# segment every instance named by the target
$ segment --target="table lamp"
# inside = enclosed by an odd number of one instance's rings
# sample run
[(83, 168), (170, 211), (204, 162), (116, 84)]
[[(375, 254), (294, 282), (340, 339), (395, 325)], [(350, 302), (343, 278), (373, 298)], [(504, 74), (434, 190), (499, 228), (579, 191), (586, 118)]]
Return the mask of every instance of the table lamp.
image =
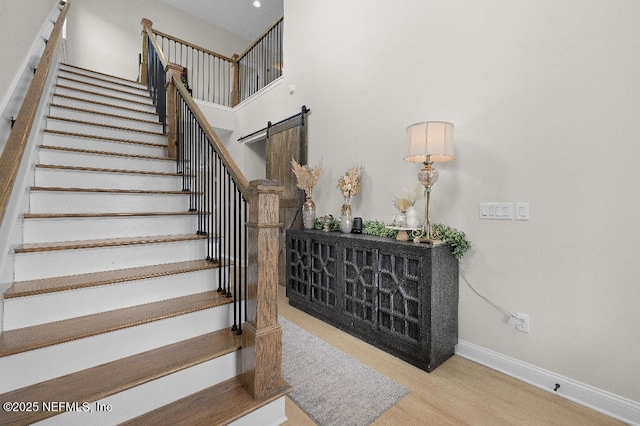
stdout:
[(408, 155), (404, 157), (404, 161), (415, 163), (423, 163), (424, 167), (418, 174), (418, 180), (425, 188), (424, 194), (425, 198), (425, 216), (423, 228), (423, 236), (418, 240), (435, 245), (441, 243), (434, 235), (431, 224), (430, 209), (430, 193), (432, 188), (439, 176), (437, 170), (432, 167), (432, 163), (450, 161), (454, 159), (453, 135), (454, 124), (448, 122), (438, 121), (416, 123), (408, 126), (406, 131), (407, 137)]

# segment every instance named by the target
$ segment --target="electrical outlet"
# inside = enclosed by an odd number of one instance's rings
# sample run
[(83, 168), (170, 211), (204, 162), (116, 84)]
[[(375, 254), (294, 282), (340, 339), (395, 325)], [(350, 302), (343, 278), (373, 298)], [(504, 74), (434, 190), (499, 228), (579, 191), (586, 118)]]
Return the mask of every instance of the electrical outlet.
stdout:
[(529, 315), (520, 313), (516, 313), (515, 316), (515, 326), (516, 330), (526, 333), (529, 333), (530, 329), (529, 328)]

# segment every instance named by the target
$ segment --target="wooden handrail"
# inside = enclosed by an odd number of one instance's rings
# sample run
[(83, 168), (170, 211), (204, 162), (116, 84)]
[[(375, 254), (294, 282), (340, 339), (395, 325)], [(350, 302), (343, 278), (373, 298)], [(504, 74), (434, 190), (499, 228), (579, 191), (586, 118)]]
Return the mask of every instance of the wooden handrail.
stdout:
[[(250, 200), (249, 183), (218, 136), (215, 132), (202, 112), (191, 96), (179, 77), (175, 75), (171, 75), (171, 81), (182, 96), (185, 102), (202, 128), (207, 138), (214, 143), (216, 149), (224, 165), (227, 169), (243, 196), (248, 200)], [(169, 119), (174, 119), (174, 117), (169, 116)]]
[(71, 3), (65, 3), (63, 8), (54, 26), (36, 70), (34, 77), (30, 84), (14, 125), (0, 158), (0, 206), (0, 224), (3, 221), (17, 176), (32, 130), (37, 112), (49, 74), (52, 60), (57, 49), (63, 26)]
[(252, 49), (275, 27), (282, 21), (283, 21), (283, 16), (279, 18), (278, 18), (273, 24), (258, 37), (255, 42), (246, 49), (239, 55), (238, 60), (242, 58)]
[[(179, 76), (175, 71), (176, 67), (183, 68), (176, 64), (171, 64), (167, 62), (166, 58), (154, 36), (153, 24), (150, 20), (143, 18), (141, 22), (143, 26), (143, 32), (151, 41), (167, 73), (167, 80), (168, 86), (175, 86), (176, 90), (180, 92), (188, 107), (189, 107), (208, 138), (215, 146), (225, 167), (228, 169), (231, 176), (238, 186), (245, 199), (249, 199), (249, 183), (231, 156), (228, 151), (203, 114), (182, 82)], [(168, 122), (169, 131), (168, 134), (170, 138), (175, 138), (174, 132), (170, 129), (174, 129), (174, 123)], [(169, 121), (175, 120), (175, 115), (170, 112), (167, 117)], [(146, 64), (148, 52), (144, 51), (143, 63)], [(171, 149), (171, 146), (173, 141), (168, 141), (168, 148)], [(169, 93), (168, 98), (170, 102), (173, 97)]]
[(233, 62), (233, 59), (229, 58), (225, 56), (205, 48), (170, 35), (166, 33), (153, 29), (150, 30), (157, 35), (168, 39), (200, 51), (219, 58), (226, 61)]

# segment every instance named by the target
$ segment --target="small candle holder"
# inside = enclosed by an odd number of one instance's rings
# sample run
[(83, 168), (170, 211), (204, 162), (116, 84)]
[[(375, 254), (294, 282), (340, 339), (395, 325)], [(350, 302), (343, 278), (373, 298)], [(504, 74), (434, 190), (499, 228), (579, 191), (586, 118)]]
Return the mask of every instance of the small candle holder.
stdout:
[(333, 216), (331, 214), (327, 214), (317, 220), (323, 225), (323, 231), (325, 232), (329, 232), (330, 230), (330, 226), (333, 220)]

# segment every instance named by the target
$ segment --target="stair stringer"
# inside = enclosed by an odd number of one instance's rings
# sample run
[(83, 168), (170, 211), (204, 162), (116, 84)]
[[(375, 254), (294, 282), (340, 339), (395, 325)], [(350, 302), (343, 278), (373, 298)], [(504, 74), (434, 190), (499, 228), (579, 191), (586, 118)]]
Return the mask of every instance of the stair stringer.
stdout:
[[(60, 65), (58, 56), (54, 56), (38, 109), (35, 116), (37, 121), (34, 125), (29, 137), (19, 170), (16, 177), (4, 217), (0, 219), (0, 294), (7, 290), (13, 281), (14, 271), (14, 257), (12, 248), (20, 244), (23, 240), (22, 235), (21, 216), (23, 212), (28, 211), (29, 205), (29, 193), (24, 189), (34, 183), (34, 166), (38, 160), (38, 147), (43, 139), (43, 131), (46, 127), (46, 119), (45, 114), (53, 97), (55, 83)], [(0, 334), (4, 329), (4, 300), (0, 297)]]

